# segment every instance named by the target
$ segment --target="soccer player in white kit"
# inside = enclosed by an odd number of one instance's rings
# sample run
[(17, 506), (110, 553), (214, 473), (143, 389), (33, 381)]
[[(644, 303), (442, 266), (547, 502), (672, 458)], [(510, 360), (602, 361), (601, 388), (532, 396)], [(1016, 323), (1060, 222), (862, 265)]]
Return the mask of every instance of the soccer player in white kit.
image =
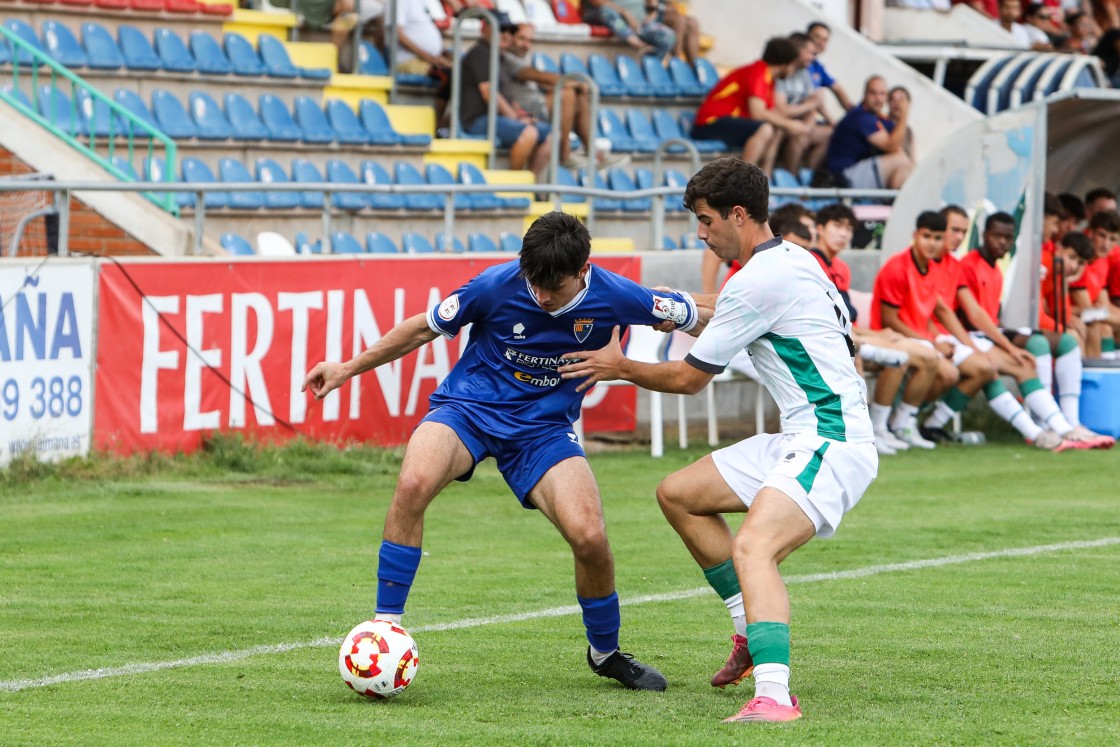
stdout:
[[(780, 407), (782, 434), (760, 434), (706, 456), (663, 480), (656, 493), (662, 510), (729, 609), (736, 627), (732, 656), (711, 683), (720, 688), (754, 674), (755, 694), (728, 722), (787, 721), (802, 717), (801, 705), (789, 691), (790, 599), (777, 565), (813, 536), (831, 537), (846, 512), (856, 504), (877, 474), (878, 460), (862, 377), (855, 370), (849, 320), (839, 293), (810, 252), (771, 233), (767, 223), (769, 193), (767, 176), (758, 167), (730, 157), (711, 161), (689, 180), (684, 203), (699, 219), (697, 235), (722, 261), (737, 259), (743, 267), (715, 298), (715, 314), (685, 360), (646, 365), (625, 358), (615, 336), (601, 350), (568, 353), (565, 357), (579, 360), (560, 369), (565, 378), (586, 377), (583, 388), (602, 380), (622, 379), (654, 391), (697, 394), (741, 349), (748, 349), (763, 382)], [(722, 513), (748, 512), (738, 532), (733, 535)]]

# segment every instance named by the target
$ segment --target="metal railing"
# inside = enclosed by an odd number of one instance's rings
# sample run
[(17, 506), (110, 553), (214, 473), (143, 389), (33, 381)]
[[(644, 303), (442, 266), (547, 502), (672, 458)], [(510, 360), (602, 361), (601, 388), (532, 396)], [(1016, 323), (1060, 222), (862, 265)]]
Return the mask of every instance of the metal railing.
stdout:
[(462, 21), (471, 18), (479, 18), (485, 21), (489, 30), (489, 72), (490, 92), (487, 103), (487, 141), (492, 145), (488, 157), (488, 168), (493, 169), (495, 165), (496, 153), (495, 140), (497, 119), (500, 43), (500, 31), (494, 13), (481, 8), (474, 7), (465, 9), (453, 19), (453, 39), (452, 48), (453, 64), (451, 80), (450, 115), (450, 123), (449, 134), (451, 138), (461, 138), (460, 107), (462, 83), (461, 67)]
[[(30, 44), (6, 27), (0, 25), (0, 43), (9, 42), (13, 48), (10, 71), (11, 89), (0, 88), (0, 98), (40, 125), (122, 181), (134, 182), (136, 177), (118, 166), (114, 159), (123, 158), (136, 174), (146, 174), (146, 169), (136, 167), (138, 138), (148, 142), (143, 152), (149, 161), (154, 158), (157, 144), (162, 147), (165, 160), (164, 177), (170, 182), (175, 172), (177, 148), (172, 139), (102, 93), (96, 88)], [(69, 131), (63, 129), (54, 123), (56, 94), (64, 82), (69, 83), (69, 112), (65, 123)], [(92, 124), (99, 104), (108, 107), (108, 134), (101, 139), (85, 124), (86, 119)], [(147, 192), (144, 196), (171, 214), (178, 215), (178, 207), (172, 195)], [(84, 119), (79, 112), (79, 91), (84, 92), (89, 110)], [(31, 96), (26, 98), (20, 87), (21, 78), (30, 80)], [(99, 139), (105, 140), (107, 156), (98, 153)], [(86, 134), (87, 143), (78, 138), (76, 134)], [(39, 112), (43, 109), (52, 115), (50, 119)], [(124, 127), (118, 132), (118, 116)], [(39, 73), (42, 67), (47, 67), (47, 74)], [(29, 64), (23, 59), (26, 55), (33, 61)], [(122, 147), (118, 142), (122, 138), (126, 138)], [(41, 100), (44, 94), (47, 98), (46, 105)]]
[[(584, 143), (587, 152), (588, 164), (588, 173), (594, 174), (597, 166), (597, 152), (594, 134), (597, 127), (600, 93), (598, 84), (587, 74), (575, 72), (561, 75), (553, 86), (553, 110), (551, 114), (551, 124), (549, 173), (554, 181), (560, 165), (559, 161), (562, 109), (562, 90), (568, 82), (583, 83), (588, 86), (590, 95), (589, 114), (591, 133), (590, 142)], [(593, 201), (589, 203), (589, 211), (586, 221), (589, 231), (594, 228), (594, 206)], [(561, 202), (559, 194), (554, 194), (555, 209), (559, 210)]]

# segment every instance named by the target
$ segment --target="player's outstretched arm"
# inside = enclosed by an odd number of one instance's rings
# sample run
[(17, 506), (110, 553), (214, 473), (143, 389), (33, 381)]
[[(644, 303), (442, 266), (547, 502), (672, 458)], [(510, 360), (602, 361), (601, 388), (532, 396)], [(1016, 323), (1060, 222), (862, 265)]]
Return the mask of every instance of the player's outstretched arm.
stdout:
[(669, 393), (693, 394), (702, 390), (713, 376), (682, 361), (676, 361), (654, 364), (643, 363), (631, 360), (623, 354), (619, 340), (619, 326), (614, 326), (611, 339), (605, 347), (595, 351), (582, 351), (565, 353), (563, 357), (575, 361), (558, 369), (564, 379), (581, 378), (587, 379), (577, 387), (577, 391), (584, 391), (599, 381), (616, 380), (628, 381), (646, 389)]
[(394, 327), (370, 347), (348, 362), (318, 362), (306, 376), (300, 391), (310, 390), (316, 399), (321, 399), (352, 377), (398, 359), (436, 338), (438, 334), (428, 327), (426, 313), (420, 313), (406, 320)]

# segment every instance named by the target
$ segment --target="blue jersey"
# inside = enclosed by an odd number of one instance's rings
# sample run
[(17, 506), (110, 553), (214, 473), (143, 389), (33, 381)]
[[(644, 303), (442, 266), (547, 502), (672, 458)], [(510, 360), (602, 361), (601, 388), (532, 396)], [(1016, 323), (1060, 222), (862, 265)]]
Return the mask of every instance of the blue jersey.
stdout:
[(449, 338), (471, 323), (470, 338), (460, 360), (429, 399), (432, 410), (451, 402), (468, 407), (484, 432), (501, 437), (513, 437), (542, 424), (571, 425), (578, 417), (583, 393), (576, 393), (581, 379), (562, 380), (557, 368), (570, 362), (560, 356), (574, 350), (597, 350), (608, 343), (614, 325), (651, 325), (669, 320), (685, 331), (697, 324), (696, 305), (689, 294), (653, 291), (612, 272), (592, 266), (585, 277), (586, 287), (566, 306), (552, 313), (541, 309), (527, 280), (522, 277), (518, 260), (488, 268), (428, 312), (427, 319), (430, 329)]

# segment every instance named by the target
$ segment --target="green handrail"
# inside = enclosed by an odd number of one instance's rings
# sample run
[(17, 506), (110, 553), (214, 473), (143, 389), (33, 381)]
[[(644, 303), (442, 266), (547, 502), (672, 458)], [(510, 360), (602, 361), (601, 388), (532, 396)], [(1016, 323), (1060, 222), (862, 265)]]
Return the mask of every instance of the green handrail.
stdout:
[[(11, 89), (0, 88), (0, 98), (99, 165), (120, 181), (135, 182), (144, 170), (136, 167), (137, 139), (147, 140), (144, 151), (149, 159), (153, 159), (157, 144), (162, 145), (165, 160), (162, 178), (154, 181), (173, 182), (177, 163), (177, 147), (173, 139), (111, 99), (48, 55), (33, 46), (5, 26), (0, 26), (0, 41), (5, 40), (11, 45)], [(93, 132), (88, 132), (88, 144), (74, 135), (81, 132), (81, 119), (79, 115), (77, 93), (80, 89), (88, 93), (91, 108), (95, 108), (99, 102), (105, 104), (110, 111), (107, 141), (107, 157), (97, 152), (98, 138)], [(55, 95), (62, 80), (70, 83), (70, 108), (67, 119), (61, 123), (66, 129), (53, 122)], [(144, 196), (158, 206), (178, 217), (179, 209), (174, 193), (158, 193), (144, 192)], [(44, 65), (49, 72), (48, 106), (42, 108), (53, 114), (51, 119), (39, 113), (39, 99), (44, 94), (39, 80), (47, 75), (39, 71)], [(129, 173), (113, 162), (121, 149), (128, 155), (123, 157), (134, 173)], [(20, 88), (21, 76), (31, 82), (31, 97), (27, 98)], [(22, 58), (27, 54), (34, 61), (29, 65)], [(125, 125), (117, 133), (118, 121)], [(118, 145), (122, 137), (127, 138), (122, 145)]]

